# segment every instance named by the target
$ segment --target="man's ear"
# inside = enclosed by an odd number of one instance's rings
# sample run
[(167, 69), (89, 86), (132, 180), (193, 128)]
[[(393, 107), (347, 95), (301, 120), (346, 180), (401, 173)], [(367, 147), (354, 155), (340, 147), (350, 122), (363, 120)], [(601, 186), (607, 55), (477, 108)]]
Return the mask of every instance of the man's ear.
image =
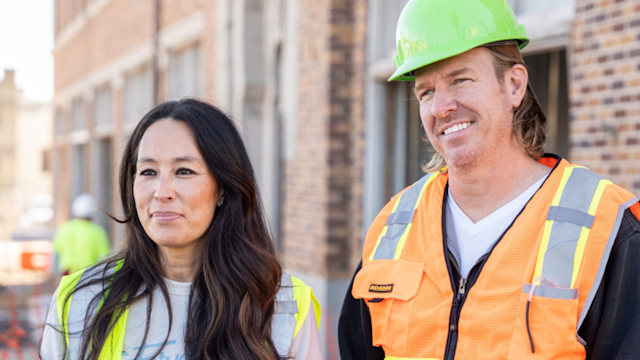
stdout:
[(528, 73), (526, 69), (523, 65), (519, 64), (515, 64), (506, 72), (505, 77), (506, 90), (508, 91), (508, 95), (510, 95), (512, 107), (515, 109), (520, 105), (524, 96), (526, 92), (528, 81)]

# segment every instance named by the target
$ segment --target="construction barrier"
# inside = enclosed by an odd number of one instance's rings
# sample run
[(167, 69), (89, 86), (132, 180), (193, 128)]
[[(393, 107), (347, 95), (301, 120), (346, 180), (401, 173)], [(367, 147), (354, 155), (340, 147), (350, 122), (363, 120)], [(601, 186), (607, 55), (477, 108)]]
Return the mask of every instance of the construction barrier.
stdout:
[[(44, 320), (41, 289), (42, 284), (49, 279), (52, 273), (53, 251), (51, 242), (46, 240), (31, 240), (27, 241), (8, 241), (0, 242), (0, 284), (3, 288), (1, 293), (3, 320), (4, 326), (0, 328), (0, 360), (24, 360), (38, 358), (35, 339), (40, 337)], [(20, 320), (20, 311), (31, 314), (31, 318), (27, 320), (24, 315)], [(29, 323), (35, 334), (28, 334), (25, 328)]]
[(32, 240), (30, 241), (0, 241), (0, 285), (6, 286), (15, 285), (32, 285), (41, 284), (46, 281), (51, 274), (53, 254), (53, 247), (51, 242), (46, 240)]

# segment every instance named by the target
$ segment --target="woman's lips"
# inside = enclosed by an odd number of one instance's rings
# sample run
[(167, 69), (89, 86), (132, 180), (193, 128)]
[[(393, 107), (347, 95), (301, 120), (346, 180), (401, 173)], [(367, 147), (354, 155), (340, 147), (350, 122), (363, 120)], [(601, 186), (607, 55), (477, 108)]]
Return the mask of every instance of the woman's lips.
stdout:
[(171, 222), (176, 220), (180, 218), (181, 216), (180, 214), (171, 212), (156, 212), (152, 213), (152, 219), (158, 222)]

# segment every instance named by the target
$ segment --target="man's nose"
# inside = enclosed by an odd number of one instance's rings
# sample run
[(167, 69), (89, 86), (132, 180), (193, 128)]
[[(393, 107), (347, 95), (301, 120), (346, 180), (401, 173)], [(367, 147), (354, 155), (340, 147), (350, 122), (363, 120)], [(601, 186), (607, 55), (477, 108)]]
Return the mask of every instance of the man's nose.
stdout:
[(431, 105), (431, 115), (437, 118), (444, 118), (457, 109), (457, 102), (451, 91), (447, 89), (437, 89), (434, 94)]

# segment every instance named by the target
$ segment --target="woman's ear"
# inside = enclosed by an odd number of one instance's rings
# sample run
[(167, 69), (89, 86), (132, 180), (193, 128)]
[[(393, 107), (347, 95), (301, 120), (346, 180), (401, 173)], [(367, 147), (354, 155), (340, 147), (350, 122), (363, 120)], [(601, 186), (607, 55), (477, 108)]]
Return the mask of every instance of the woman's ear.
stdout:
[(523, 65), (519, 64), (515, 64), (507, 71), (505, 81), (508, 93), (511, 98), (511, 104), (514, 110), (520, 105), (524, 96), (526, 92), (528, 81), (528, 73), (526, 69)]
[(218, 199), (216, 205), (218, 207), (222, 207), (224, 203), (225, 198), (224, 193), (224, 191), (221, 191), (221, 193), (218, 197)]

